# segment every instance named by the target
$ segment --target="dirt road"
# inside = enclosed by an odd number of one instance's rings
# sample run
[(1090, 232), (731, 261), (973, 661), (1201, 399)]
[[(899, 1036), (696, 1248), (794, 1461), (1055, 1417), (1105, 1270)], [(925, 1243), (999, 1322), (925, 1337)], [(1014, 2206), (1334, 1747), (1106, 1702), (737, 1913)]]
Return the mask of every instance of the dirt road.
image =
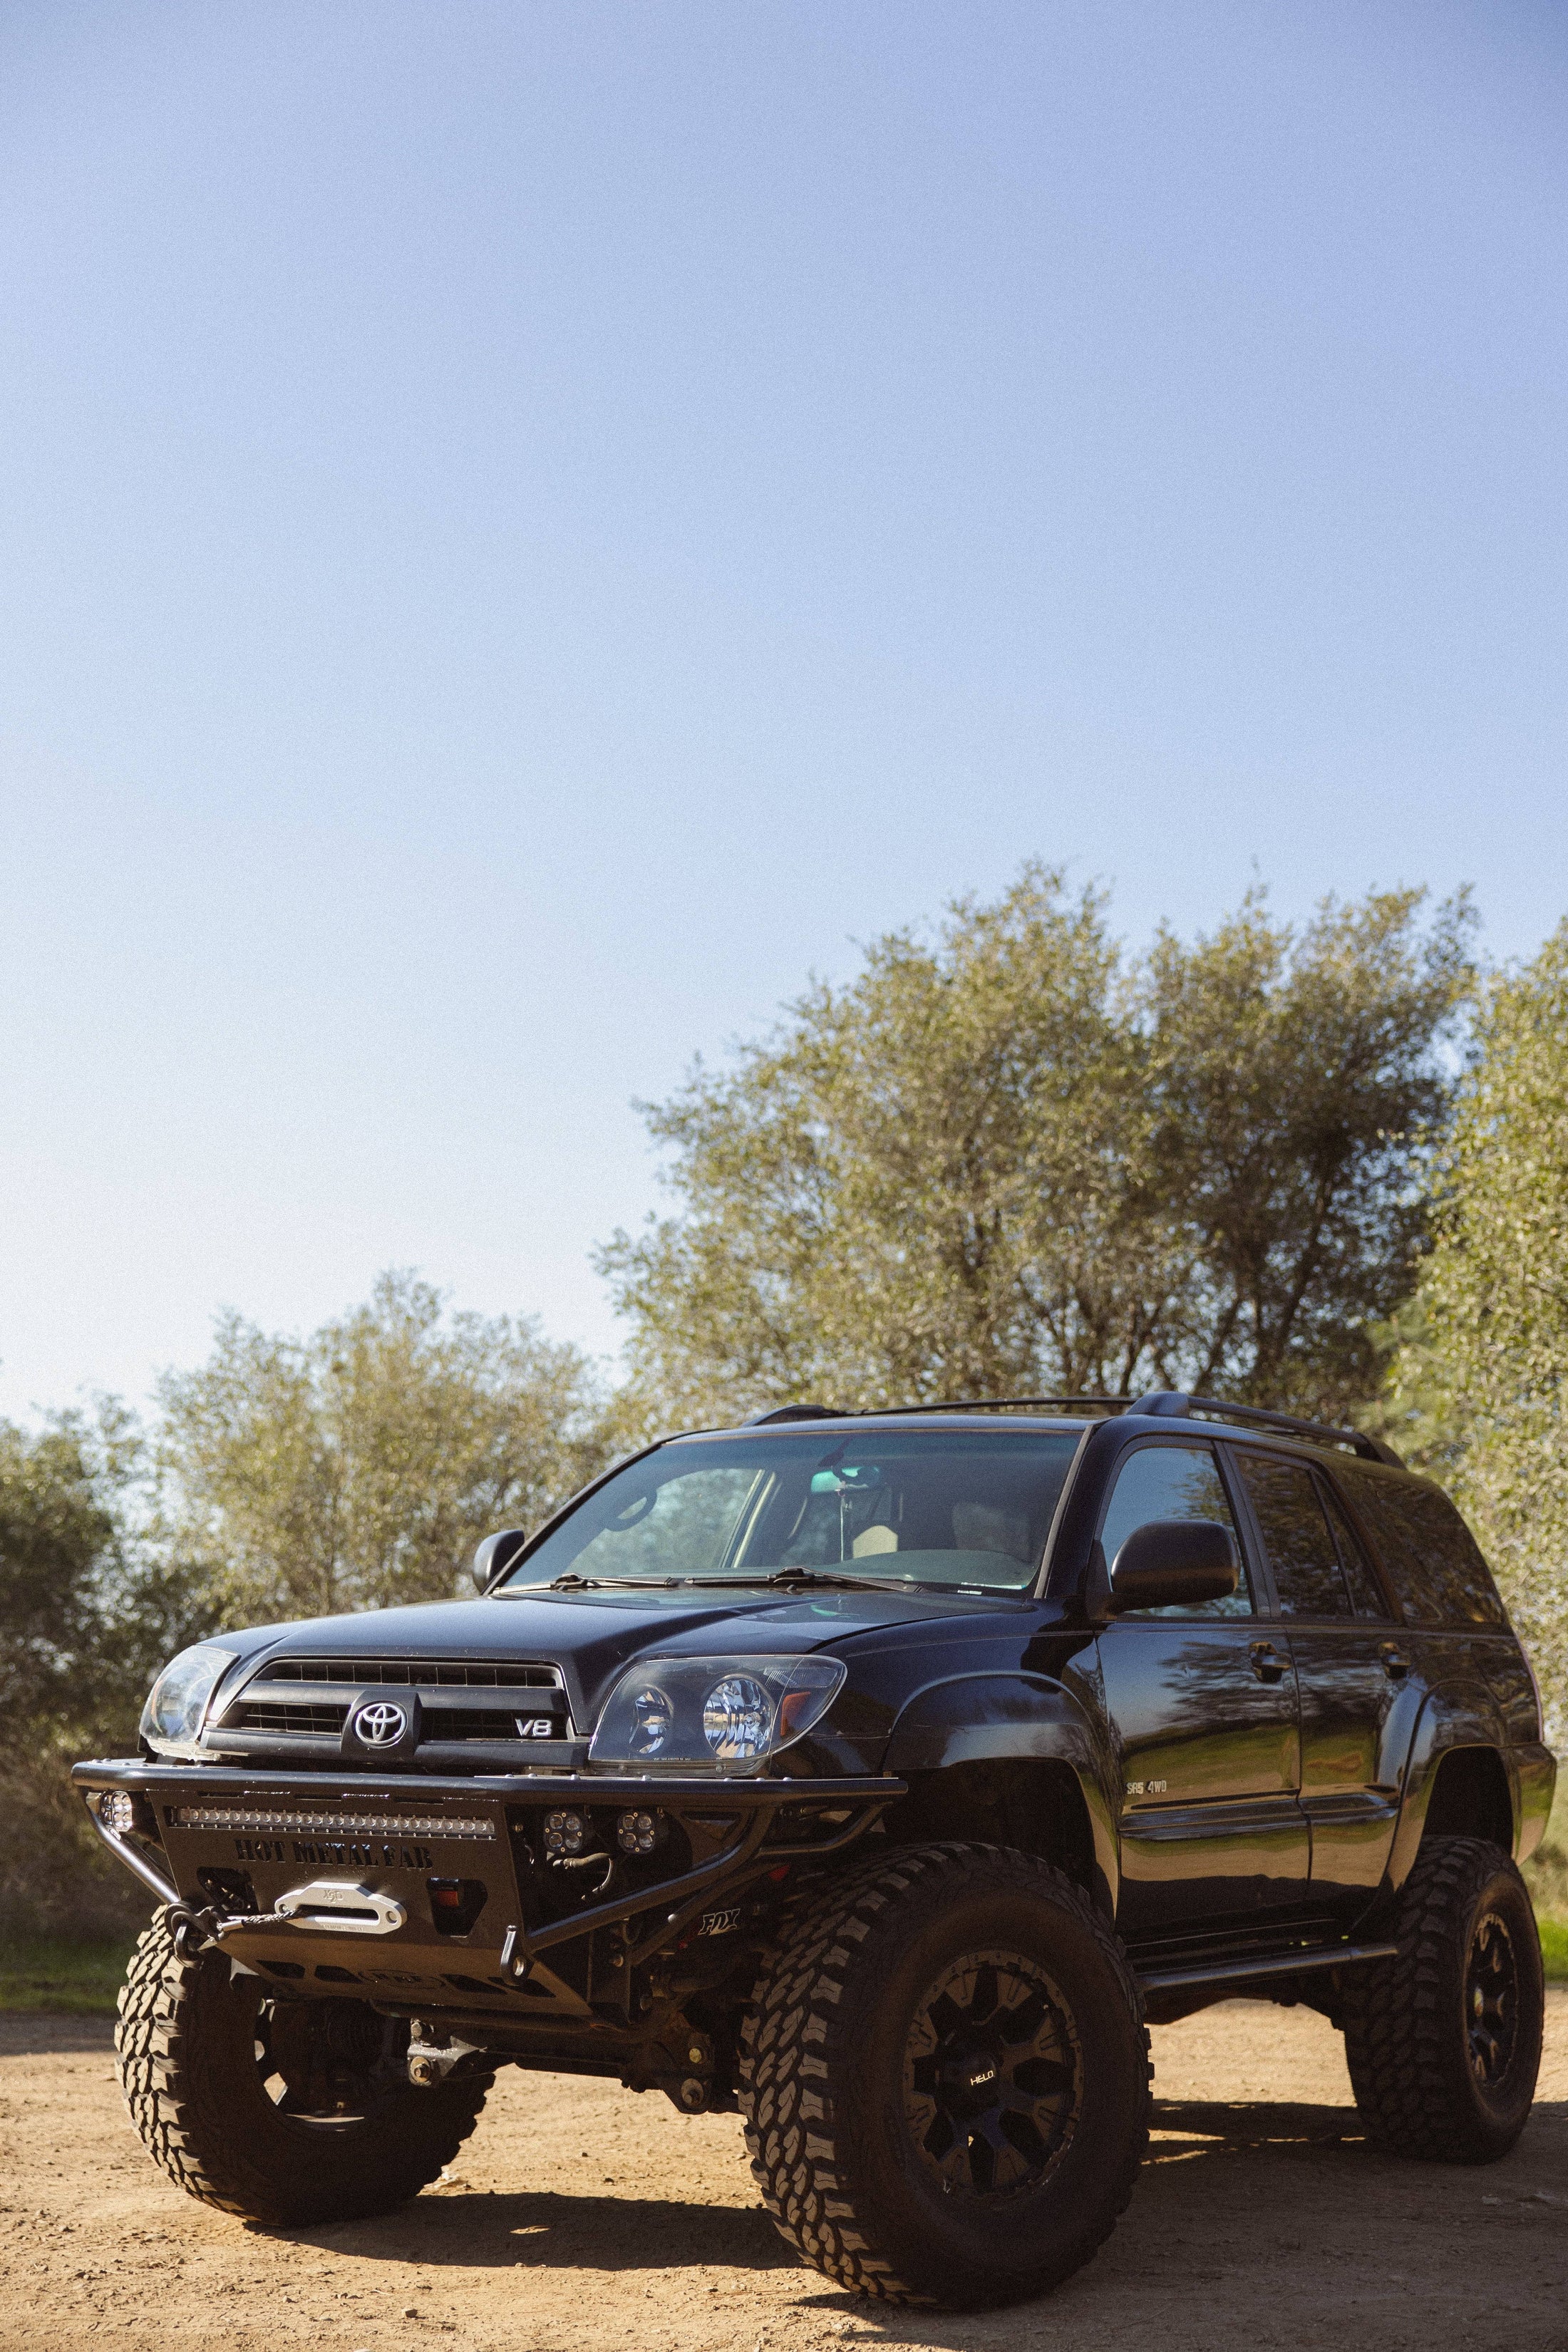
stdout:
[(898, 2315), (859, 2303), (796, 2264), (753, 2200), (733, 2118), (682, 2118), (661, 2098), (555, 2078), (504, 2074), (458, 2176), (387, 2221), (267, 2234), (185, 2200), (154, 2171), (130, 2134), (110, 2070), (109, 2025), (91, 2021), (0, 2017), (0, 2345), (8, 2352), (75, 2352), (89, 2346), (134, 2352), (289, 2352), (303, 2345), (349, 2352), (807, 2352), (842, 2345), (1087, 2352), (1259, 2352), (1272, 2347), (1568, 2352), (1568, 1990), (1553, 1991), (1541, 2105), (1521, 2147), (1503, 2165), (1475, 2170), (1384, 2162), (1361, 2141), (1338, 2037), (1314, 2014), (1236, 2002), (1155, 2033), (1156, 2142), (1129, 2215), (1097, 2262), (1047, 2303), (977, 2318)]

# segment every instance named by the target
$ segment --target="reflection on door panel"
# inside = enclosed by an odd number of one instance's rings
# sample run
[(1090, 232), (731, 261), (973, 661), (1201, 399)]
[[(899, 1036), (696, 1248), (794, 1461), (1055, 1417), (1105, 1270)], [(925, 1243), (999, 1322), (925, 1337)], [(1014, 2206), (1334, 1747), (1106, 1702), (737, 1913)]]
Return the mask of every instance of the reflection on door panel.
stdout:
[[(1121, 1742), (1122, 1885), (1118, 1924), (1133, 1938), (1154, 1928), (1196, 1931), (1301, 1907), (1306, 1893), (1309, 1840), (1297, 1797), (1299, 1757), (1295, 1676), (1287, 1642), (1260, 1625), (1246, 1584), (1235, 1597), (1193, 1609), (1128, 1612), (1105, 1627), (1099, 1641), (1107, 1706)], [(1121, 1463), (1102, 1524), (1101, 1539), (1110, 1561), (1137, 1526), (1153, 1518), (1214, 1518), (1236, 1530), (1230, 1502), (1213, 1446), (1155, 1441), (1134, 1449)]]
[(1316, 1469), (1300, 1460), (1237, 1446), (1231, 1451), (1263, 1540), (1301, 1689), (1301, 1801), (1311, 1831), (1311, 1895), (1348, 1924), (1367, 1904), (1383, 1877), (1398, 1818), (1398, 1762), (1408, 1745), (1416, 1699), (1399, 1666), (1405, 1651), (1394, 1642), (1377, 1581), (1345, 1514)]

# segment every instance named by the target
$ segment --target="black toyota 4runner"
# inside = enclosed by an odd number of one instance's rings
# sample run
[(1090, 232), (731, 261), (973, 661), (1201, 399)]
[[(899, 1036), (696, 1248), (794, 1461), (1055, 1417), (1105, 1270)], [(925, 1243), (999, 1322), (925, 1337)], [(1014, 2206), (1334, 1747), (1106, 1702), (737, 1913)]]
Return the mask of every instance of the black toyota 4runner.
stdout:
[(98, 1831), (159, 1900), (121, 1997), (120, 2063), (132, 2117), (154, 2159), (192, 2195), (274, 2225), (383, 2212), (432, 2180), (471, 2129), (499, 2065), (607, 2076), (697, 2110), (740, 2110), (761, 2196), (798, 2252), (844, 2286), (893, 2299), (973, 2306), (1037, 2294), (1086, 2262), (1126, 2205), (1147, 2139), (1150, 2074), (1146, 2029), (1243, 1990), (1319, 2008), (1344, 2032), (1357, 2103), (1373, 2141), (1416, 2158), (1481, 2163), (1513, 2145), (1533, 2098), (1543, 2009), (1539, 1944), (1518, 1868), (1542, 1833), (1555, 1778), (1531, 1673), (1472, 1538), (1445, 1495), (1366, 1437), (1167, 1393), (851, 1415), (803, 1405), (657, 1444), (588, 1488), (539, 1532), (490, 1537), (475, 1563), (484, 1597), (226, 1634), (177, 1657), (148, 1698), (139, 1759), (77, 1767)]

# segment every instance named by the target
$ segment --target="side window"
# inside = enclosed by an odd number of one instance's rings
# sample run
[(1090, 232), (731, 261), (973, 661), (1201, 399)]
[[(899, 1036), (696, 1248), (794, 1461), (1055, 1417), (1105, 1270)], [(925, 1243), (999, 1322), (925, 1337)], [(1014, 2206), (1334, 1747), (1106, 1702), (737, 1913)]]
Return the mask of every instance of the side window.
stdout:
[(1437, 1488), (1409, 1474), (1357, 1465), (1342, 1473), (1352, 1497), (1372, 1531), (1383, 1564), (1396, 1592), (1406, 1622), (1498, 1625), (1507, 1621), (1481, 1552), (1457, 1509)]
[(1240, 1474), (1259, 1528), (1282, 1614), (1321, 1618), (1351, 1616), (1352, 1605), (1336, 1547), (1310, 1465), (1237, 1446), (1230, 1455)]
[(1326, 1481), (1319, 1480), (1357, 1616), (1387, 1621), (1387, 1605), (1363, 1546), (1336, 1495)]
[[(1121, 1461), (1102, 1522), (1100, 1539), (1108, 1566), (1111, 1566), (1127, 1538), (1138, 1528), (1153, 1519), (1213, 1519), (1230, 1528), (1240, 1560), (1244, 1555), (1213, 1446), (1156, 1444), (1138, 1447)], [(1173, 1615), (1247, 1615), (1254, 1608), (1244, 1565), (1235, 1594), (1190, 1608), (1128, 1612), (1128, 1619)]]

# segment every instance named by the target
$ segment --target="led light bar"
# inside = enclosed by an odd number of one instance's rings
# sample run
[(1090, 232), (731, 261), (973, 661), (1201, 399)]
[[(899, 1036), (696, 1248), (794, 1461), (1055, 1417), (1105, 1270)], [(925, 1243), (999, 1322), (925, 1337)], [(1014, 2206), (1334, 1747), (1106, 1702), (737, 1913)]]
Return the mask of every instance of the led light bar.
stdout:
[(172, 1808), (172, 1825), (197, 1831), (246, 1831), (350, 1834), (364, 1833), (488, 1840), (495, 1838), (494, 1823), (489, 1819), (416, 1814), (327, 1812), (208, 1805)]

